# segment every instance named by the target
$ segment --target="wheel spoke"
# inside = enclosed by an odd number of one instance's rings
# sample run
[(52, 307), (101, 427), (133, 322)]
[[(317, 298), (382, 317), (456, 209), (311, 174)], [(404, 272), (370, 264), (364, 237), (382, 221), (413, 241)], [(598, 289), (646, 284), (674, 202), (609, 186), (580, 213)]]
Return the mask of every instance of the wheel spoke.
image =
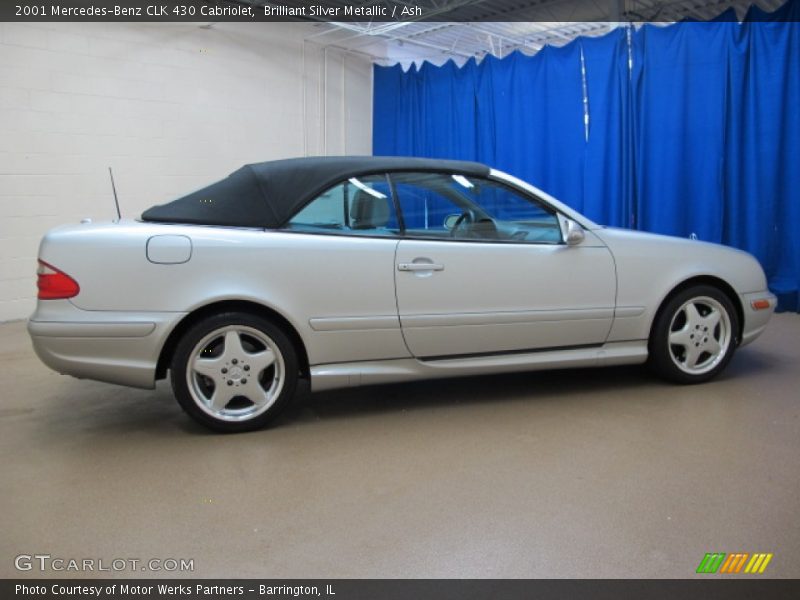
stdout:
[(195, 372), (201, 375), (203, 375), (217, 382), (218, 382), (220, 375), (220, 369), (223, 361), (219, 358), (215, 358), (211, 359), (198, 357), (194, 361), (192, 367)]
[(705, 351), (715, 357), (721, 352), (721, 346), (717, 340), (712, 337), (708, 341), (705, 346)]
[(232, 330), (225, 333), (224, 351), (221, 359), (227, 361), (234, 359), (240, 359), (246, 354), (242, 346), (239, 332)]
[(249, 379), (247, 384), (239, 388), (239, 394), (248, 398), (257, 408), (267, 403), (270, 399), (269, 394), (262, 388), (257, 379), (254, 377)]
[(699, 358), (701, 353), (695, 345), (691, 344), (686, 346), (684, 363), (687, 368), (692, 369), (696, 367)]
[(709, 327), (708, 328), (709, 332), (713, 332), (715, 328), (720, 321), (721, 316), (719, 311), (713, 307), (710, 312), (704, 317), (705, 326)]
[(687, 347), (690, 345), (691, 341), (689, 337), (690, 331), (686, 326), (681, 329), (677, 331), (671, 332), (669, 336), (669, 343), (672, 345), (677, 345)]
[(686, 324), (685, 328), (688, 329), (697, 325), (701, 324), (702, 320), (703, 320), (696, 307), (693, 302), (686, 305), (684, 310), (686, 315)]
[(210, 407), (216, 411), (222, 411), (225, 407), (235, 395), (238, 395), (231, 386), (225, 385), (217, 385), (210, 399)]
[(246, 355), (247, 362), (251, 365), (252, 370), (255, 374), (259, 374), (262, 371), (267, 368), (275, 362), (276, 357), (270, 348), (264, 350), (256, 353)]

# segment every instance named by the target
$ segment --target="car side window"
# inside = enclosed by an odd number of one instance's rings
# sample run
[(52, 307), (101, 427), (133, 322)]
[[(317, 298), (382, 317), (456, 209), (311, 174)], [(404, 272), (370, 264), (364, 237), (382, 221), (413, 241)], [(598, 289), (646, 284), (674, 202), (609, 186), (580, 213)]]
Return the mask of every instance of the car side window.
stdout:
[(390, 187), (384, 174), (375, 176), (353, 177), (336, 185), (319, 195), (291, 218), (286, 227), (290, 231), (351, 235), (376, 236), (392, 236), (400, 234)]
[(459, 240), (557, 244), (563, 242), (557, 214), (552, 209), (530, 197), (498, 182), (483, 178), (453, 173), (392, 173), (390, 177), (396, 191), (405, 226), (405, 235), (413, 237)]

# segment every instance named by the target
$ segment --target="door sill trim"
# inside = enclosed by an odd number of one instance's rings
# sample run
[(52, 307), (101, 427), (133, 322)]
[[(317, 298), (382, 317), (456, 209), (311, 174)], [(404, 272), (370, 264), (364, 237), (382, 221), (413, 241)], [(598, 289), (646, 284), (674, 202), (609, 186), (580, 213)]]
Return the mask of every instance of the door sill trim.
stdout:
[(316, 365), (311, 367), (311, 387), (314, 392), (348, 387), (450, 377), (536, 370), (638, 364), (645, 362), (648, 355), (647, 340), (633, 340), (597, 345), (535, 351), (454, 358), (426, 361), (410, 358)]

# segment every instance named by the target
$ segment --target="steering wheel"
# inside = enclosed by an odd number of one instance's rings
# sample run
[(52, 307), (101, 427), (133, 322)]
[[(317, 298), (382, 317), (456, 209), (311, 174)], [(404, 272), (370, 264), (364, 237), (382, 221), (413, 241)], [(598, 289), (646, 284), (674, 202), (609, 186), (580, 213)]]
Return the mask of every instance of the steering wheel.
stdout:
[(459, 229), (463, 226), (467, 226), (472, 225), (475, 221), (475, 216), (474, 212), (470, 209), (465, 211), (458, 217), (450, 231), (450, 237), (456, 237)]

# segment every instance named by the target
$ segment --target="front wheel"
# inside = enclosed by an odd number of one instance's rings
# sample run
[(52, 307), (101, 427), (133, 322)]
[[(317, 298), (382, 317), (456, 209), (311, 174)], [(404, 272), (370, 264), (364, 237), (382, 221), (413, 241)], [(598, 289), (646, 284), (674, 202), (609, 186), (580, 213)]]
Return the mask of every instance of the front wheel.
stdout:
[(737, 346), (739, 326), (736, 310), (728, 296), (715, 287), (703, 285), (689, 288), (679, 293), (669, 300), (659, 313), (655, 322), (649, 345), (650, 364), (657, 373), (666, 379), (680, 383), (701, 383), (714, 377), (728, 364)]
[(188, 414), (203, 425), (221, 432), (241, 432), (261, 428), (282, 410), (294, 394), (298, 376), (297, 358), (292, 344), (282, 330), (267, 320), (247, 313), (230, 312), (217, 315), (199, 322), (189, 329), (177, 345), (171, 365), (171, 380), (174, 393), (179, 403)]

